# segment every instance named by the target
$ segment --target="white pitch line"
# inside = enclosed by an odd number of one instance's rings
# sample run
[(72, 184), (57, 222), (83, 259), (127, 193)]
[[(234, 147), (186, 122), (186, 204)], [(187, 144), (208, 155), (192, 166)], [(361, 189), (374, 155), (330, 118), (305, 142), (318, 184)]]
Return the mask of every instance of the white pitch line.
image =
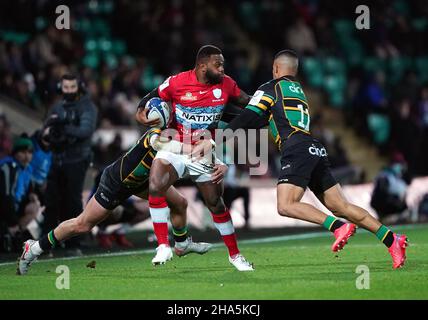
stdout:
[[(331, 237), (331, 233), (324, 231), (322, 232), (315, 232), (303, 234), (280, 236), (260, 238), (253, 239), (241, 240), (237, 243), (242, 244), (251, 244), (266, 243), (284, 241), (289, 241), (307, 239), (311, 239), (321, 237)], [(146, 249), (142, 250), (138, 250), (119, 252), (85, 255), (77, 257), (65, 257), (61, 258), (41, 259), (36, 263), (50, 262), (68, 260), (72, 260), (85, 258), (110, 257), (121, 256), (125, 256), (149, 253), (153, 253), (156, 251), (153, 249)], [(391, 229), (402, 229), (400, 230), (419, 229), (426, 228), (428, 224), (421, 224), (419, 225), (403, 225), (395, 226)], [(224, 242), (218, 242), (213, 244), (214, 248), (224, 247)], [(3, 266), (15, 265), (16, 261), (12, 262), (0, 263), (0, 267)], [(369, 231), (365, 230), (358, 230), (358, 233), (369, 233)]]

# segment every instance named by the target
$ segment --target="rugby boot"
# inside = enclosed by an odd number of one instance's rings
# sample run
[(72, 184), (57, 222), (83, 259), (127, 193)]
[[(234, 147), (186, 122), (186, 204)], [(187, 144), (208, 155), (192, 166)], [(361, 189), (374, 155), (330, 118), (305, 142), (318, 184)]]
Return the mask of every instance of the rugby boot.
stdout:
[(247, 261), (242, 254), (238, 253), (240, 254), (236, 254), (233, 258), (229, 256), (229, 262), (234, 266), (235, 266), (238, 271), (253, 271), (255, 270), (253, 265), (254, 264)]
[(207, 252), (212, 248), (212, 244), (203, 242), (193, 242), (192, 238), (188, 237), (185, 241), (181, 242), (176, 242), (174, 248), (175, 254), (180, 257), (186, 255), (190, 253), (194, 253), (203, 254)]
[(393, 234), (394, 240), (392, 244), (388, 249), (393, 261), (393, 269), (397, 269), (402, 267), (404, 265), (406, 258), (406, 248), (408, 245), (407, 235), (394, 234), (396, 233)]
[(29, 268), (34, 261), (36, 261), (39, 255), (34, 252), (31, 248), (37, 241), (33, 240), (28, 240), (24, 242), (23, 247), (23, 252), (21, 256), (18, 260), (17, 273), (17, 275), (23, 275), (27, 274)]
[(336, 239), (331, 248), (332, 251), (335, 252), (342, 250), (347, 243), (350, 237), (355, 234), (356, 230), (356, 225), (351, 223), (345, 223), (344, 225), (338, 228), (334, 231), (334, 235)]
[(156, 249), (156, 254), (154, 258), (152, 260), (152, 264), (155, 265), (165, 264), (168, 261), (172, 259), (173, 255), (173, 253), (171, 247), (165, 244), (160, 244)]

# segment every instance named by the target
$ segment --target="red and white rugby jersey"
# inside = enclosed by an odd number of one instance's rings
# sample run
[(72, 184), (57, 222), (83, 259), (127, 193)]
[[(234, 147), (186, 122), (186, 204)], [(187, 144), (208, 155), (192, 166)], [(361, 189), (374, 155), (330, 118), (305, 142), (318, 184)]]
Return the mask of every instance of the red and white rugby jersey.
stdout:
[[(220, 120), (225, 106), (231, 97), (238, 97), (241, 91), (234, 80), (225, 74), (222, 83), (213, 85), (200, 83), (197, 79), (195, 70), (190, 70), (167, 78), (158, 88), (158, 92), (161, 99), (172, 102), (172, 119), (168, 128), (176, 129), (179, 133), (179, 137), (175, 138), (183, 142), (183, 135), (190, 135), (195, 136), (199, 130), (207, 129), (210, 125), (215, 124)], [(214, 139), (214, 129), (211, 129), (211, 133)]]

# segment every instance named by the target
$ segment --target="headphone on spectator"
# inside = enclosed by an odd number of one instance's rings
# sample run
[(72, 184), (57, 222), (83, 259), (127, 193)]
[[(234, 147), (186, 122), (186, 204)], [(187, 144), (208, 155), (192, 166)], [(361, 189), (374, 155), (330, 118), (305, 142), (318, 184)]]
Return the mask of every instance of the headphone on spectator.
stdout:
[(78, 85), (78, 93), (81, 94), (85, 94), (87, 91), (86, 85), (84, 81), (83, 81), (79, 78), (78, 77), (71, 74), (66, 74), (61, 77), (61, 79), (57, 82), (56, 87), (56, 92), (59, 94), (63, 94), (62, 87), (62, 81), (65, 80), (76, 80)]

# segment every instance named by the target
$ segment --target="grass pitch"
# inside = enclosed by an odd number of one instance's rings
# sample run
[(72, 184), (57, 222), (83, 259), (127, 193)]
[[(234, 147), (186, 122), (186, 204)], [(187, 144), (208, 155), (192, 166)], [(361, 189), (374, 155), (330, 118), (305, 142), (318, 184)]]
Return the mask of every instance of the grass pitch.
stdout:
[[(213, 251), (201, 256), (192, 254), (182, 258), (176, 257), (166, 265), (154, 267), (150, 263), (154, 252), (128, 252), (121, 256), (90, 256), (68, 260), (64, 259), (40, 260), (31, 267), (28, 276), (15, 276), (15, 264), (0, 264), (0, 299), (171, 299), (175, 300), (188, 299), (282, 299), (428, 299), (428, 225), (394, 227), (394, 231), (407, 234), (410, 241), (407, 263), (403, 269), (393, 270), (391, 259), (384, 245), (373, 235), (360, 229), (337, 258), (329, 249), (334, 238), (327, 232), (244, 241), (240, 243), (241, 252), (255, 265), (256, 272), (238, 272), (229, 264), (225, 247), (220, 243)], [(61, 274), (56, 273), (56, 268), (61, 265), (67, 265), (70, 271), (70, 289), (60, 290), (56, 288), (57, 279)], [(370, 288), (361, 290), (356, 288), (356, 281), (361, 274), (355, 271), (359, 265), (367, 265), (370, 275)], [(95, 268), (86, 267), (90, 261), (96, 261)]]

